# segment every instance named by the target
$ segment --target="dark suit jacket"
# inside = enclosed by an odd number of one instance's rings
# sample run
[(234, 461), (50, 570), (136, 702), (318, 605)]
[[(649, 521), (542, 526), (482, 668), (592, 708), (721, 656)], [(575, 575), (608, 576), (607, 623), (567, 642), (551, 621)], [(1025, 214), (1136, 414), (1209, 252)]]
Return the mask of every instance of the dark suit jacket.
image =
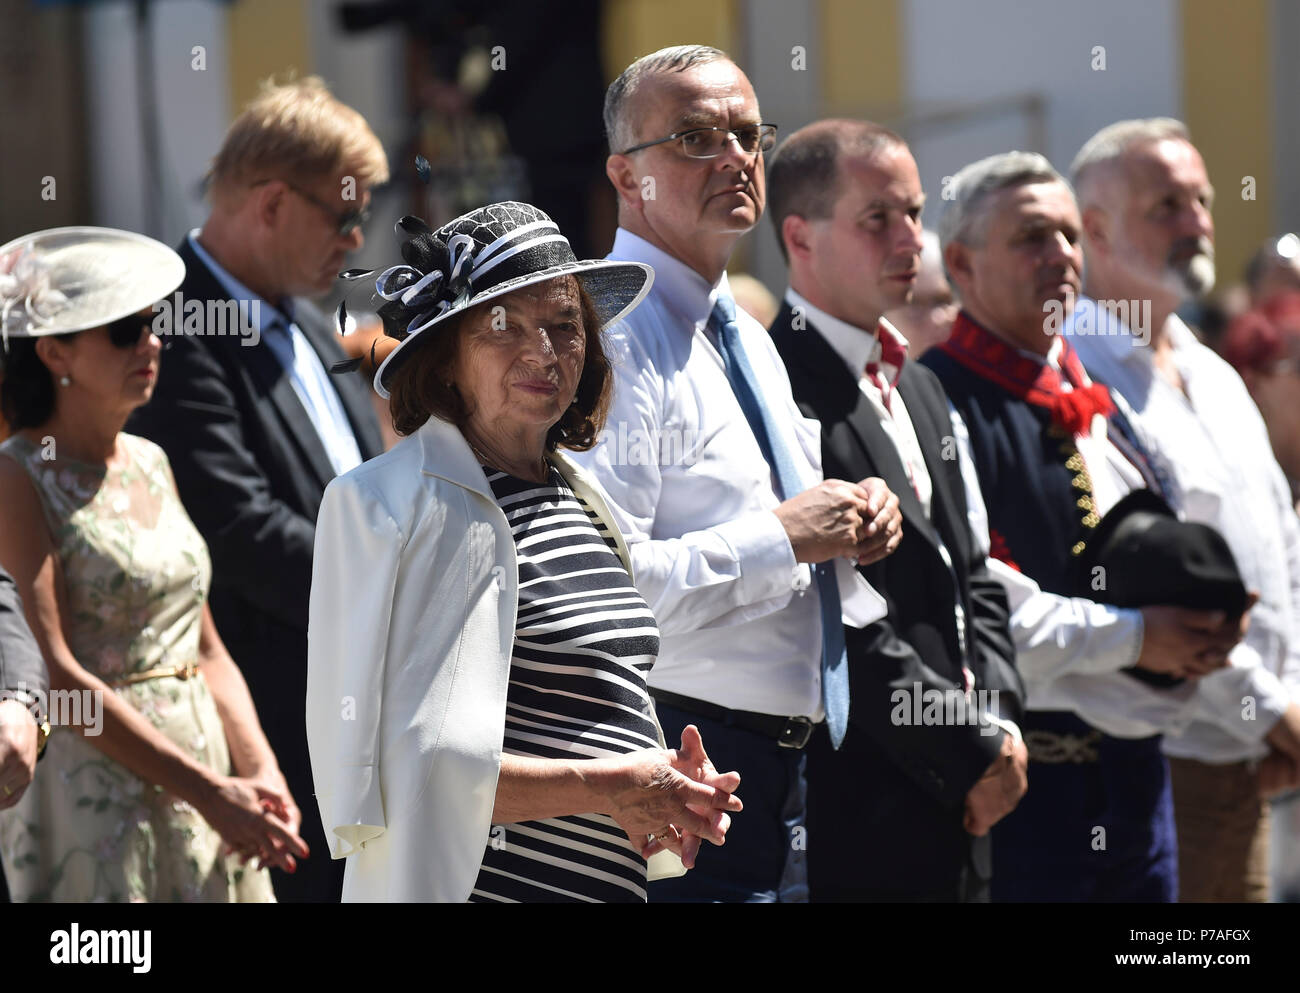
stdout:
[[(275, 889), (281, 900), (339, 898), (342, 873), (331, 865), (313, 799), (305, 726), (306, 640), (315, 522), (324, 488), (335, 475), (329, 458), (287, 374), (264, 340), (248, 347), (240, 336), (169, 335), (153, 397), (133, 415), (126, 429), (156, 441), (168, 454), (184, 506), (209, 545), (213, 564), (211, 604), (218, 631), (246, 679), (263, 726), (303, 816), (303, 835), (313, 852), (292, 877), (276, 872)], [(379, 426), (362, 376), (331, 376), (351, 424), (363, 460), (380, 453), (383, 446)], [(294, 300), (294, 319), (327, 368), (344, 357), (329, 320), (308, 302)], [(184, 301), (227, 300), (227, 293), (185, 240), (178, 249), (188, 272), (180, 290)]]
[(41, 651), (26, 621), (22, 604), (14, 579), (0, 566), (0, 699), (4, 699), (4, 692), (22, 689), (32, 692), (47, 693), (49, 688), (48, 673)]
[[(929, 518), (923, 512), (898, 454), (877, 413), (840, 356), (812, 326), (795, 329), (788, 303), (771, 327), (774, 341), (787, 367), (795, 400), (804, 413), (821, 421), (824, 476), (852, 481), (881, 476), (899, 498), (905, 536), (894, 554), (863, 570), (864, 577), (888, 600), (888, 616), (864, 629), (846, 628), (851, 700), (849, 727), (841, 750), (833, 751), (824, 732), (815, 738), (809, 753), (809, 863), (811, 899), (956, 899), (980, 895), (989, 877), (987, 839), (975, 840), (962, 829), (965, 795), (996, 757), (1005, 733), (974, 724), (916, 726), (900, 718), (894, 691), (906, 691), (906, 720), (921, 713), (910, 704), (918, 682), (923, 690), (956, 691), (964, 686), (963, 663), (974, 673), (976, 689), (998, 690), (998, 716), (1015, 722), (1021, 715), (1023, 687), (1015, 668), (1005, 592), (972, 549), (965, 497), (945, 395), (933, 373), (913, 362), (905, 363), (898, 384), (934, 485)], [(956, 605), (966, 613), (965, 638), (958, 631)], [(951, 556), (951, 569), (940, 555), (940, 538)]]
[[(22, 603), (14, 579), (0, 566), (0, 700), (6, 699), (9, 693), (21, 689), (31, 692), (47, 693), (49, 689), (48, 671), (38, 645), (25, 619)], [(0, 904), (10, 903), (10, 896), (2, 869), (0, 869)]]

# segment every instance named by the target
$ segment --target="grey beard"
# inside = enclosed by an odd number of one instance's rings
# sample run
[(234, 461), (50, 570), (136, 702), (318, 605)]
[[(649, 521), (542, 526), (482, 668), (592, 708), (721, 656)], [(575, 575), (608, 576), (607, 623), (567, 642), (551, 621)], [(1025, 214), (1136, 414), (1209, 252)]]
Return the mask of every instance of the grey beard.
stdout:
[(1199, 298), (1212, 291), (1216, 280), (1216, 271), (1213, 257), (1204, 253), (1199, 253), (1180, 266), (1171, 266), (1167, 269), (1166, 284), (1180, 293), (1189, 295), (1194, 298)]

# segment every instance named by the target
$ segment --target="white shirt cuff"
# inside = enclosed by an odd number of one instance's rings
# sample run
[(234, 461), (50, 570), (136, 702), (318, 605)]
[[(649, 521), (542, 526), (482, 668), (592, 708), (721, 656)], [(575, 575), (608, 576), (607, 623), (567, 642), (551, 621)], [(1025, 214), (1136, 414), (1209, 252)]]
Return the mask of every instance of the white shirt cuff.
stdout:
[(713, 530), (731, 549), (740, 568), (741, 602), (750, 604), (806, 590), (811, 586), (811, 574), (807, 565), (797, 562), (787, 534), (779, 519), (770, 510), (748, 514), (716, 526)]

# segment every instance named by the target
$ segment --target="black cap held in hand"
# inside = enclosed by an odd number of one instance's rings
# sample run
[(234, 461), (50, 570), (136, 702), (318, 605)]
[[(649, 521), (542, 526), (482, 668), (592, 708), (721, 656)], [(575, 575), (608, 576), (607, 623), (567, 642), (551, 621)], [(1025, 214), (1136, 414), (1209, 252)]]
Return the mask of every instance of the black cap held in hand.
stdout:
[[(1125, 496), (1104, 516), (1077, 562), (1080, 572), (1077, 585), (1080, 596), (1119, 607), (1173, 606), (1210, 611), (1223, 611), (1230, 618), (1239, 618), (1247, 607), (1248, 593), (1232, 552), (1220, 533), (1208, 525), (1178, 520), (1166, 502), (1150, 490), (1140, 489)], [(1183, 680), (1131, 668), (1127, 673), (1159, 686), (1175, 686)], [(1102, 568), (1102, 589), (1093, 589), (1093, 575)]]

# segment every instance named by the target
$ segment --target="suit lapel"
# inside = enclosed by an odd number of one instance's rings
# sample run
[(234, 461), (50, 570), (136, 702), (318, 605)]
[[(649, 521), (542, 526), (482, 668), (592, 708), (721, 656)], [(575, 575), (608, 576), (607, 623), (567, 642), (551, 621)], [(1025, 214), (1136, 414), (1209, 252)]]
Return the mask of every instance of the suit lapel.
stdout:
[(871, 464), (898, 497), (900, 509), (907, 526), (924, 535), (931, 544), (938, 546), (938, 539), (931, 523), (919, 501), (896, 446), (884, 427), (879, 413), (868, 397), (859, 390), (859, 401), (847, 420), (868, 455)]
[(955, 459), (955, 440), (951, 435), (951, 424), (946, 415), (940, 423), (934, 419), (940, 412), (935, 408), (933, 398), (925, 395), (918, 388), (916, 371), (905, 367), (898, 385), (899, 394), (903, 397), (932, 483), (931, 518), (938, 520), (938, 507), (951, 508), (955, 506), (949, 486), (949, 468), (945, 463), (945, 446), (949, 446)]
[(955, 554), (969, 542), (965, 492), (953, 491), (953, 463), (945, 454), (945, 447), (952, 450), (951, 458), (956, 459), (955, 440), (951, 435), (952, 423), (947, 415), (946, 398), (925, 395), (919, 387), (919, 372), (905, 369), (904, 376), (900, 377), (899, 390), (904, 395), (932, 483), (931, 520), (938, 531), (943, 532), (950, 551)]
[(248, 365), (289, 429), (289, 433), (315, 472), (323, 489), (335, 475), (334, 466), (328, 455), (315, 425), (293, 387), (290, 375), (281, 365), (269, 348), (265, 348), (260, 344), (252, 350), (261, 354), (248, 358)]
[[(851, 472), (862, 472), (864, 455), (871, 474), (881, 476), (899, 499), (901, 512), (908, 527), (925, 536), (930, 543), (937, 546), (938, 538), (913, 489), (896, 447), (883, 426), (880, 415), (870, 400), (862, 391), (840, 356), (810, 323), (802, 330), (793, 330), (791, 308), (786, 304), (774, 325), (774, 337), (793, 379), (804, 384), (803, 399), (822, 423), (824, 444), (837, 462)], [(855, 450), (843, 433), (833, 429), (837, 423), (844, 423), (858, 446)]]

